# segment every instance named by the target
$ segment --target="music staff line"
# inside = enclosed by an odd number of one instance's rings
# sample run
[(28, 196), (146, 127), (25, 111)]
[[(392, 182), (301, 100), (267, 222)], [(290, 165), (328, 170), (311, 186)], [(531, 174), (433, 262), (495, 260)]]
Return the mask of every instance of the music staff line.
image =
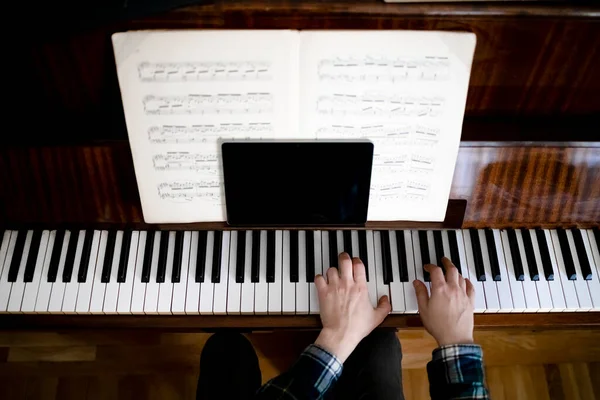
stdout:
[(399, 116), (436, 117), (442, 114), (445, 99), (440, 97), (420, 97), (389, 95), (370, 94), (364, 95), (358, 95), (342, 93), (333, 93), (335, 94), (320, 96), (317, 101), (317, 112), (321, 114), (340, 115), (373, 116), (386, 116), (390, 117)]
[(262, 61), (221, 62), (212, 61), (204, 62), (159, 62), (155, 63), (143, 62), (138, 65), (138, 73), (139, 79), (143, 82), (183, 82), (206, 81), (267, 81), (273, 78), (271, 63)]
[(316, 138), (332, 138), (359, 139), (366, 138), (372, 140), (375, 144), (388, 145), (392, 144), (432, 146), (438, 143), (440, 139), (441, 133), (439, 128), (431, 127), (421, 124), (412, 125), (404, 124), (382, 123), (357, 126), (351, 125), (333, 125), (319, 128), (316, 133)]
[(411, 179), (379, 184), (375, 183), (371, 185), (371, 189), (370, 198), (374, 201), (384, 202), (395, 201), (400, 199), (409, 200), (422, 201), (426, 199), (429, 195), (431, 187), (430, 183)]
[(158, 194), (161, 199), (165, 200), (186, 201), (184, 202), (192, 201), (196, 199), (201, 199), (221, 203), (221, 184), (219, 180), (201, 180), (199, 181), (182, 181), (164, 182), (157, 185)]
[(190, 143), (205, 143), (214, 142), (220, 138), (253, 138), (255, 139), (267, 136), (272, 136), (273, 132), (273, 127), (271, 123), (259, 122), (249, 123), (229, 123), (197, 125), (171, 125), (151, 126), (148, 130), (148, 138), (151, 143), (177, 143), (181, 144)]
[(154, 169), (158, 171), (173, 171), (186, 170), (200, 172), (204, 174), (212, 175), (216, 176), (220, 175), (220, 171), (218, 162), (219, 160), (217, 154), (195, 153), (181, 151), (177, 152), (169, 152), (162, 154), (157, 154), (153, 155), (152, 160)]
[(273, 105), (273, 95), (270, 93), (221, 93), (217, 94), (196, 94), (168, 96), (162, 96), (148, 95), (142, 99), (145, 114), (150, 115), (215, 114), (237, 114), (260, 113), (271, 112)]

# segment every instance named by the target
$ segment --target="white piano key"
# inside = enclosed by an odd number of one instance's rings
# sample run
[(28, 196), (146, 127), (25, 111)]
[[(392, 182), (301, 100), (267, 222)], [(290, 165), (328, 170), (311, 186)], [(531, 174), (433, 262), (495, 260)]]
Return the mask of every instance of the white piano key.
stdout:
[(376, 307), (378, 303), (377, 274), (376, 269), (377, 269), (375, 253), (374, 232), (371, 230), (366, 231), (367, 252), (367, 256), (368, 264), (367, 262), (368, 274), (369, 279), (367, 285), (370, 299), (373, 307)]
[(165, 278), (164, 282), (159, 283), (159, 290), (157, 310), (158, 314), (171, 314), (171, 309), (173, 290), (172, 273), (174, 261), (176, 231), (170, 231), (168, 237), (168, 243), (166, 264), (165, 273)]
[(424, 273), (423, 268), (424, 264), (422, 258), (420, 250), (420, 241), (418, 233), (418, 230), (411, 231), (413, 251), (414, 258), (415, 262), (415, 266), (416, 278), (417, 279), (424, 283), (428, 290), (428, 293), (430, 293), (430, 282), (425, 282), (424, 277)]
[(573, 261), (575, 268), (577, 279), (573, 281), (577, 295), (579, 304), (579, 311), (588, 311), (592, 309), (593, 305), (591, 295), (588, 286), (587, 281), (585, 281), (581, 270), (581, 267), (574, 241), (572, 232), (570, 229), (566, 229), (566, 234), (573, 259)]
[[(432, 230), (426, 230), (428, 246), (429, 251), (430, 263), (436, 265), (438, 264), (436, 251), (435, 250), (435, 243), (434, 239), (433, 232)], [(443, 266), (439, 264), (439, 267), (443, 268)]]
[(24, 276), (27, 262), (31, 248), (31, 244), (33, 233), (32, 229), (27, 233), (18, 272), (17, 280), (12, 284), (11, 291), (7, 308), (7, 311), (11, 313), (18, 313), (21, 309), (25, 287)]
[(485, 311), (487, 313), (502, 312), (506, 312), (506, 304), (502, 304), (498, 292), (498, 288), (495, 281), (493, 281), (489, 256), (489, 252), (485, 235), (484, 230), (478, 230), (478, 233), (480, 242), (485, 273), (486, 277), (486, 281), (482, 282), (483, 284), (486, 300), (487, 307)]
[(4, 266), (2, 270), (2, 274), (0, 277), (0, 313), (6, 312), (8, 306), (11, 288), (12, 288), (12, 282), (8, 282), (8, 277), (10, 266), (11, 261), (13, 256), (17, 238), (18, 234), (18, 231), (12, 231), (9, 238), (9, 242), (6, 251), (6, 255), (4, 261)]
[(266, 263), (267, 245), (267, 233), (265, 230), (261, 230), (260, 235), (260, 246), (254, 245), (254, 250), (260, 251), (259, 266), (259, 281), (255, 283), (254, 290), (255, 290), (254, 309), (255, 314), (266, 314), (268, 311), (268, 291), (269, 285), (267, 282)]
[[(322, 265), (322, 235), (321, 231), (314, 231), (312, 233), (314, 236), (313, 240), (314, 248), (314, 255), (315, 275), (323, 274)], [(318, 314), (320, 311), (318, 297), (318, 292), (316, 287), (314, 281), (309, 284), (309, 314)], [(311, 235), (311, 231), (306, 233)]]
[(502, 230), (501, 235), (504, 251), (505, 260), (507, 265), (507, 273), (506, 277), (511, 288), (511, 293), (513, 301), (513, 312), (524, 312), (527, 307), (523, 285), (523, 282), (517, 280), (514, 268), (514, 262), (510, 248), (510, 244), (506, 230)]
[(470, 277), (468, 265), (465, 249), (464, 240), (462, 230), (458, 229), (460, 230), (455, 230), (459, 257), (462, 268), (462, 274), (464, 278), (472, 279)]
[(286, 230), (287, 231), (283, 231), (282, 258), (282, 312), (285, 314), (295, 314), (295, 283), (291, 282), (290, 271), (290, 266), (291, 262), (290, 257), (290, 232)]
[(414, 257), (411, 230), (403, 230), (405, 248), (407, 259), (408, 278), (408, 282), (404, 283), (405, 304), (406, 308), (406, 313), (418, 313), (418, 306), (416, 294), (413, 283), (417, 278), (416, 273), (415, 261)]
[(156, 314), (158, 310), (159, 283), (156, 280), (161, 239), (161, 232), (159, 231), (154, 232), (155, 238), (153, 244), (153, 250), (152, 254), (150, 275), (149, 282), (146, 283), (146, 292), (144, 302), (144, 314)]
[(379, 300), (382, 296), (387, 295), (391, 299), (388, 285), (385, 284), (383, 278), (383, 263), (382, 256), (381, 235), (379, 231), (374, 231), (373, 236), (375, 253), (376, 281), (376, 287), (377, 299)]
[(79, 233), (72, 273), (71, 281), (65, 284), (65, 294), (63, 299), (62, 310), (65, 313), (75, 313), (79, 284), (77, 281), (77, 274), (81, 260), (85, 235), (85, 231), (81, 230)]
[[(537, 292), (537, 297), (539, 301), (539, 307), (538, 312), (550, 312), (554, 307), (549, 284), (546, 280), (543, 271), (543, 266), (541, 262), (541, 258), (539, 255), (539, 249), (537, 243), (537, 238), (534, 230), (528, 230), (526, 234), (530, 235), (532, 242), (532, 246), (534, 250), (534, 255), (536, 259), (536, 264), (538, 268), (538, 272), (540, 277), (539, 281), (533, 281)], [(527, 260), (524, 261), (527, 263), (527, 270), (524, 265), (525, 277), (525, 282), (531, 281)], [(518, 230), (517, 241), (522, 240), (522, 233)]]
[(185, 314), (186, 294), (189, 266), (189, 261), (191, 237), (191, 232), (187, 231), (183, 233), (183, 242), (181, 260), (180, 281), (176, 283), (173, 283), (173, 292), (171, 309), (171, 313), (180, 315)]
[(229, 258), (231, 231), (224, 231), (222, 235), (221, 260), (220, 277), (220, 281), (214, 285), (213, 308), (213, 314), (226, 314), (227, 310), (227, 293)]
[(62, 280), (62, 276), (64, 269), (66, 259), (66, 255), (68, 247), (68, 242), (70, 241), (71, 231), (65, 231), (60, 255), (59, 264), (57, 271), (56, 281), (52, 284), (52, 288), (51, 292), (50, 299), (47, 311), (51, 313), (60, 313), (62, 309), (62, 304), (64, 296), (65, 288), (66, 284)]
[(327, 270), (331, 267), (329, 261), (330, 257), (329, 256), (329, 236), (330, 232), (325, 230), (321, 231), (321, 243), (323, 275), (327, 281)]
[[(299, 258), (298, 263), (299, 272), (298, 281), (295, 285), (296, 287), (296, 314), (308, 314), (309, 310), (309, 286), (306, 275), (306, 237), (307, 231), (301, 230), (298, 234), (298, 254)], [(311, 232), (307, 233), (311, 235)]]
[(4, 268), (5, 261), (7, 254), (9, 245), (12, 231), (8, 230), (3, 233), (3, 237), (1, 238), (2, 242), (0, 244), (0, 275), (1, 277), (4, 270)]
[(115, 314), (117, 311), (117, 307), (120, 283), (118, 281), (118, 273), (121, 251), (122, 251), (123, 237), (124, 231), (117, 231), (115, 238), (115, 243), (110, 276), (109, 281), (106, 285), (103, 309), (104, 314)]
[(31, 282), (26, 283), (21, 308), (21, 312), (33, 312), (35, 309), (36, 301), (38, 294), (43, 270), (44, 270), (46, 254), (49, 243), (50, 231), (43, 231), (42, 233), (33, 277)]
[(474, 259), (470, 235), (468, 229), (462, 230), (462, 237), (464, 246), (466, 261), (466, 269), (467, 269), (469, 278), (475, 289), (475, 302), (474, 313), (484, 313), (487, 307), (487, 300), (485, 296), (485, 291), (482, 283), (476, 279), (477, 275)]
[(131, 235), (131, 242), (127, 259), (127, 267), (125, 279), (125, 282), (120, 283), (119, 290), (119, 294), (117, 306), (117, 312), (120, 314), (127, 314), (131, 313), (131, 310), (133, 298), (133, 289), (136, 276), (136, 271), (137, 257), (140, 233), (139, 231), (133, 231)]
[(213, 305), (215, 285), (212, 281), (212, 264), (215, 242), (215, 231), (210, 231), (207, 235), (207, 243), (205, 263), (205, 269), (204, 280), (200, 285), (200, 297), (199, 310), (200, 314), (213, 314)]
[(347, 251), (344, 247), (343, 235), (343, 231), (341, 230), (337, 230), (336, 232), (335, 230), (337, 242), (338, 255), (345, 251)]
[(88, 267), (85, 282), (79, 282), (79, 290), (77, 298), (76, 311), (78, 313), (88, 313), (90, 308), (93, 284), (95, 274), (95, 270), (97, 266), (97, 260), (100, 243), (101, 231), (95, 230), (92, 237), (92, 244), (90, 250), (90, 257), (88, 263)]
[[(199, 231), (192, 231), (189, 240), (189, 263), (187, 281), (187, 287), (185, 301), (185, 314), (199, 314), (200, 293), (201, 283), (196, 281), (196, 270), (202, 266), (197, 265), (199, 235)], [(199, 261), (205, 265), (206, 259)]]
[(600, 282), (597, 271), (597, 266), (595, 261), (593, 257), (592, 247), (590, 243), (588, 235), (586, 231), (582, 229), (581, 233), (583, 240), (584, 245), (586, 252), (592, 275), (592, 279), (585, 281), (588, 287), (592, 302), (592, 311), (600, 311)]
[(504, 252), (499, 229), (492, 229), (493, 234), (501, 277), (501, 280), (496, 282), (501, 306), (501, 312), (511, 312), (514, 308), (514, 306), (512, 298), (511, 287), (507, 278), (508, 273), (504, 256)]
[(237, 243), (239, 235), (239, 231), (231, 231), (230, 236), (230, 244), (228, 276), (227, 303), (227, 314), (240, 314), (241, 303), (241, 283), (236, 283), (237, 253)]
[(403, 313), (406, 311), (404, 287), (403, 283), (400, 280), (399, 267), (398, 252), (396, 238), (396, 231), (389, 231), (389, 239), (391, 256), (392, 266), (392, 281), (389, 285), (390, 299), (392, 306), (392, 313)]
[[(594, 260), (595, 268), (597, 268), (591, 272), (597, 277), (600, 275), (600, 243), (597, 243), (594, 233), (593, 229), (588, 229), (587, 232), (588, 238), (590, 243), (592, 256)], [(1, 258), (1, 252), (0, 253)], [(0, 257), (0, 263), (1, 259)]]
[(252, 258), (253, 252), (260, 252), (260, 247), (258, 242), (253, 249), (254, 244), (253, 241), (253, 231), (247, 231), (246, 235), (245, 248), (244, 271), (244, 281), (241, 285), (241, 297), (240, 312), (243, 314), (254, 314), (255, 292), (255, 284), (252, 280)]
[(450, 259), (455, 265), (457, 260), (453, 260), (451, 256), (448, 232), (447, 230), (442, 230), (441, 232), (442, 242), (443, 252), (443, 256), (445, 256)]
[(530, 273), (523, 240), (521, 231), (518, 228), (515, 232), (520, 256), (522, 261), (524, 276), (523, 286), (527, 308), (526, 306), (526, 312), (538, 312), (540, 308), (540, 305), (536, 286), (534, 281), (532, 281)]
[[(575, 311), (579, 309), (579, 304), (575, 288), (573, 281), (570, 281), (567, 276), (562, 253), (560, 249), (558, 236), (556, 230), (550, 231), (551, 241), (554, 248), (554, 255), (556, 260), (555, 279), (559, 279), (561, 283), (566, 304), (565, 311)], [(548, 230), (544, 230), (544, 232), (548, 232)], [(547, 241), (549, 242), (547, 236)]]
[(548, 250), (553, 271), (554, 271), (554, 280), (547, 281), (543, 272), (543, 267), (539, 245), (536, 234), (534, 229), (530, 229), (529, 231), (531, 238), (537, 265), (541, 268), (540, 273), (540, 279), (547, 283), (550, 292), (552, 307), (550, 311), (555, 312), (561, 312), (565, 310), (566, 304), (561, 281), (558, 276), (557, 269), (558, 269), (551, 237), (549, 231), (544, 232), (548, 246)]
[(142, 281), (143, 263), (148, 232), (146, 231), (140, 231), (139, 236), (136, 256), (135, 261), (135, 269), (131, 301), (131, 305), (130, 309), (132, 314), (144, 314), (144, 304), (146, 287), (146, 283)]
[(351, 234), (352, 247), (351, 251), (352, 257), (359, 257), (359, 242), (358, 231), (352, 229)]
[(106, 283), (101, 282), (102, 276), (102, 272), (105, 260), (109, 232), (103, 229), (100, 233), (98, 254), (95, 263), (93, 278), (92, 283), (91, 298), (88, 306), (90, 310), (84, 310), (87, 312), (100, 314), (103, 312), (104, 298), (106, 287)]
[[(49, 232), (48, 243), (47, 242), (46, 252), (42, 269), (40, 273), (38, 290), (33, 312), (40, 313), (47, 312), (52, 288), (52, 283), (47, 280), (48, 271), (51, 259), (51, 255), (54, 248), (56, 235), (56, 231), (54, 230)], [(2, 251), (0, 248), (0, 270), (1, 272), (3, 259), (2, 255)], [(36, 269), (36, 275), (37, 273), (37, 267)]]
[(270, 314), (280, 314), (282, 311), (282, 249), (283, 233), (281, 230), (277, 230), (275, 236), (275, 282), (269, 283), (268, 312)]

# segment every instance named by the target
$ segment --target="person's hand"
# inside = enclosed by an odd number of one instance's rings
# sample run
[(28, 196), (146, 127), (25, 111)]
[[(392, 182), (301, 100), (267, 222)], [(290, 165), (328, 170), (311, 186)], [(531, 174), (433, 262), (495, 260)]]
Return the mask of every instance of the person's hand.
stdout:
[(458, 270), (448, 258), (443, 257), (442, 262), (446, 273), (445, 277), (440, 267), (430, 264), (423, 266), (430, 275), (431, 287), (431, 297), (424, 283), (418, 280), (413, 281), (417, 297), (419, 311), (424, 327), (435, 339), (439, 346), (458, 344), (468, 344), (473, 343), (474, 308), (475, 290), (471, 282), (460, 275)]
[(333, 354), (344, 362), (361, 340), (382, 322), (391, 310), (391, 305), (387, 296), (382, 296), (379, 300), (377, 308), (373, 308), (369, 296), (364, 265), (359, 258), (351, 259), (347, 253), (340, 253), (338, 261), (340, 270), (334, 267), (328, 269), (327, 273), (328, 283), (322, 275), (317, 275), (314, 281), (318, 292), (320, 308), (320, 314), (323, 328), (315, 343)]

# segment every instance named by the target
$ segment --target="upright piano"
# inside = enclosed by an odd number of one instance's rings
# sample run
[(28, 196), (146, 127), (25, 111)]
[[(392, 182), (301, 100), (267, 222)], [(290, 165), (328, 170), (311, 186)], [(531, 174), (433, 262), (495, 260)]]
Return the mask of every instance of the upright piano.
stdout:
[[(420, 327), (412, 279), (428, 279), (421, 266), (447, 255), (476, 286), (476, 327), (572, 327), (600, 325), (600, 134), (597, 119), (600, 115), (600, 7), (579, 5), (572, 2), (526, 3), (386, 4), (377, 0), (285, 1), (238, 0), (202, 3), (168, 11), (89, 20), (63, 14), (52, 30), (46, 29), (59, 14), (37, 15), (38, 24), (17, 40), (6, 97), (8, 106), (0, 156), (0, 329), (143, 328), (178, 330), (223, 328), (311, 328), (320, 325), (313, 276), (336, 262), (336, 255), (343, 250), (366, 261), (370, 296), (390, 295), (393, 309), (384, 326)], [(147, 225), (143, 221), (109, 37), (116, 31), (144, 29), (403, 29), (472, 31), (478, 35), (460, 149), (445, 221), (441, 223), (371, 222), (363, 229), (231, 229), (222, 223), (179, 225)]]

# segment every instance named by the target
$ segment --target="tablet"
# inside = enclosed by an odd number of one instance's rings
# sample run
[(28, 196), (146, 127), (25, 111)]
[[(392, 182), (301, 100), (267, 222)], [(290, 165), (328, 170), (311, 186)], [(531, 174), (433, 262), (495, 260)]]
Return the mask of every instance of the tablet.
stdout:
[(221, 143), (227, 218), (228, 224), (235, 226), (312, 226), (316, 225), (357, 226), (365, 224), (367, 216), (373, 154), (373, 144), (367, 140), (351, 141), (225, 141)]

